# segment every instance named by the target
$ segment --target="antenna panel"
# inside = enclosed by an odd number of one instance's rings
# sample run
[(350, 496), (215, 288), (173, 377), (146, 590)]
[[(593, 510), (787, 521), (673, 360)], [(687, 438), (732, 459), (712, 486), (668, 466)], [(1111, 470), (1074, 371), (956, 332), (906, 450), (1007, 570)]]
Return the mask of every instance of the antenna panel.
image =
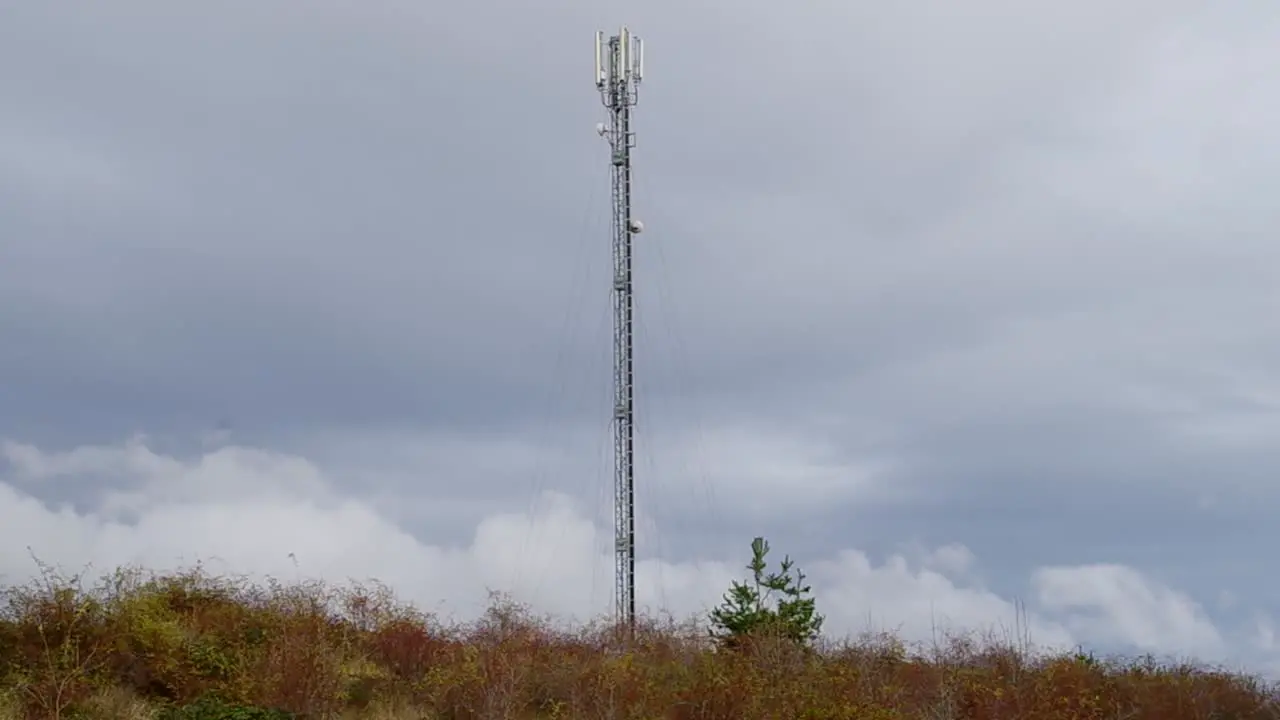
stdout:
[(619, 47), (617, 67), (617, 74), (625, 78), (628, 65), (628, 59), (630, 52), (629, 34), (626, 28), (621, 27), (618, 37), (618, 43)]
[(604, 36), (602, 31), (597, 31), (595, 41), (595, 82), (598, 88), (605, 83), (605, 77), (603, 63)]

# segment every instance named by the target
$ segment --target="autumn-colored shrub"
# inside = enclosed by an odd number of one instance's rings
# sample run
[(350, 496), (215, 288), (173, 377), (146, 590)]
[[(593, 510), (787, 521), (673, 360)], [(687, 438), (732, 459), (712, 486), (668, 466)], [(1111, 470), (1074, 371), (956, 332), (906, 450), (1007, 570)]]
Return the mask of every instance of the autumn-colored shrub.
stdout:
[(330, 587), (319, 583), (258, 583), (211, 576), (200, 568), (162, 576), (126, 568), (91, 585), (45, 568), (38, 583), (0, 590), (0, 720), (80, 718), (84, 720), (281, 720), (285, 718), (460, 719), (607, 719), (1035, 720), (1257, 720), (1280, 718), (1280, 694), (1258, 679), (1187, 665), (1161, 664), (1152, 659), (1101, 661), (1088, 654), (1038, 655), (1013, 644), (954, 637), (925, 649), (910, 647), (888, 635), (841, 643), (799, 644), (785, 634), (753, 631), (726, 648), (696, 624), (642, 618), (631, 643), (619, 645), (620, 634), (603, 622), (569, 631), (500, 597), (477, 623), (446, 624), (401, 603), (383, 586)]

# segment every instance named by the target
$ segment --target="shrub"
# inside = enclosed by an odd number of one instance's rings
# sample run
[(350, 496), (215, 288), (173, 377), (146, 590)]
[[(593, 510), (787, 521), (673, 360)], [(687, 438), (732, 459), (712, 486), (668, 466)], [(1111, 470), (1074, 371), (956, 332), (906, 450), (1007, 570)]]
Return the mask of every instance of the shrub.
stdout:
[(284, 711), (227, 703), (214, 696), (207, 696), (195, 702), (181, 707), (168, 707), (158, 714), (157, 720), (293, 720), (295, 715)]
[(950, 720), (1250, 720), (1280, 717), (1276, 690), (1254, 678), (1186, 665), (1162, 665), (1153, 659), (1102, 662), (1082, 652), (1055, 656), (958, 637), (941, 649), (914, 649), (888, 636), (834, 644), (808, 644), (820, 621), (811, 603), (780, 611), (781, 603), (808, 599), (802, 576), (786, 560), (779, 574), (764, 571), (765, 542), (753, 543), (752, 583), (738, 583), (759, 592), (759, 603), (726, 603), (724, 619), (770, 616), (733, 611), (768, 609), (800, 628), (792, 634), (763, 632), (748, 623), (737, 624), (738, 652), (721, 652), (704, 625), (640, 619), (635, 641), (620, 650), (611, 627), (561, 629), (500, 598), (488, 614), (472, 625), (446, 625), (401, 605), (386, 593), (309, 584), (254, 583), (210, 577), (200, 570), (163, 577), (125, 570), (90, 588), (50, 572), (30, 587), (0, 589), (0, 720), (286, 720), (553, 718), (748, 720), (771, 718), (906, 720), (944, 717)]

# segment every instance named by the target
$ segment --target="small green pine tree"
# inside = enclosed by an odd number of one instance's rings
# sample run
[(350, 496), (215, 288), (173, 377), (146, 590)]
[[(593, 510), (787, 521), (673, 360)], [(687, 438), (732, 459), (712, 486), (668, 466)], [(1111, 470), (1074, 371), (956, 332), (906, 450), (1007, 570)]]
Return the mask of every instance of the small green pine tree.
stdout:
[(734, 582), (724, 597), (724, 602), (710, 613), (712, 637), (723, 647), (732, 648), (738, 646), (744, 637), (760, 631), (768, 631), (801, 644), (808, 644), (818, 637), (824, 618), (816, 612), (815, 600), (810, 596), (811, 588), (804, 583), (805, 575), (798, 569), (793, 570), (794, 562), (785, 556), (777, 573), (767, 573), (766, 557), (770, 546), (764, 538), (756, 537), (752, 543), (752, 559), (747, 568), (753, 575), (748, 582)]

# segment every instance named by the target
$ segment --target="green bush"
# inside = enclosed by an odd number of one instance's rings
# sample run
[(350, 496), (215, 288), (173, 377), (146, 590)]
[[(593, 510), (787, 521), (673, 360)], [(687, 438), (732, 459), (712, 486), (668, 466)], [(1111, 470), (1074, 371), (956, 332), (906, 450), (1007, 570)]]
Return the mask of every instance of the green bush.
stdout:
[(226, 703), (214, 696), (205, 696), (193, 703), (180, 707), (169, 707), (159, 713), (156, 720), (294, 720), (295, 715), (286, 711)]

